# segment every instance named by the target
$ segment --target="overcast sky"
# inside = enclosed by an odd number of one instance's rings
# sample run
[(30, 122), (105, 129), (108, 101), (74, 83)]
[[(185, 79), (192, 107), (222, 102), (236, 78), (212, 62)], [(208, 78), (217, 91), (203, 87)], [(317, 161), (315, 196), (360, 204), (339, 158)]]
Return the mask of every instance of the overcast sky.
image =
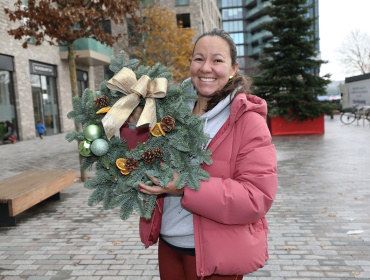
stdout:
[(320, 76), (328, 73), (332, 74), (331, 80), (336, 81), (340, 81), (348, 77), (361, 74), (360, 72), (354, 73), (348, 73), (343, 69), (343, 65), (340, 63), (338, 51), (348, 35), (357, 29), (370, 35), (370, 0), (319, 0), (319, 31), (320, 41), (321, 59), (330, 61), (326, 64), (321, 65)]

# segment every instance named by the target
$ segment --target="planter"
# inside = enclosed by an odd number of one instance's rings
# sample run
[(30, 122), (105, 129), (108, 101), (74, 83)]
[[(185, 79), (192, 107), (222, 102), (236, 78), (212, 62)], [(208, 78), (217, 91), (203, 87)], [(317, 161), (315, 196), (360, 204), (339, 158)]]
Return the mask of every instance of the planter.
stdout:
[(294, 121), (288, 122), (284, 118), (280, 117), (272, 118), (268, 118), (268, 126), (272, 135), (290, 135), (313, 134), (324, 134), (324, 114), (320, 117), (312, 120), (310, 119), (306, 121), (298, 123), (298, 121)]

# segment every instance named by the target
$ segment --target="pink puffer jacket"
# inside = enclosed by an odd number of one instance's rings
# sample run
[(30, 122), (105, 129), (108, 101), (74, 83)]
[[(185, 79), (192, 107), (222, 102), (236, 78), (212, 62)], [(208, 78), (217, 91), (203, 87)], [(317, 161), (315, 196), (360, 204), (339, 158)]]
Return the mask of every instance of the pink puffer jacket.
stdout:
[[(244, 275), (263, 267), (268, 257), (267, 237), (268, 229), (265, 215), (272, 205), (277, 189), (277, 165), (275, 149), (271, 142), (271, 138), (265, 119), (267, 112), (266, 102), (258, 97), (251, 95), (238, 94), (232, 103), (230, 117), (212, 140), (208, 148), (212, 150), (212, 158), (213, 162), (210, 166), (204, 165), (203, 169), (210, 173), (211, 177), (208, 181), (202, 181), (200, 189), (195, 191), (185, 187), (181, 204), (193, 214), (197, 272), (198, 276), (207, 276), (212, 274), (231, 275)], [(140, 237), (146, 248), (157, 242), (161, 225), (161, 214), (163, 207), (163, 197), (158, 197), (156, 207), (150, 220), (140, 219)]]

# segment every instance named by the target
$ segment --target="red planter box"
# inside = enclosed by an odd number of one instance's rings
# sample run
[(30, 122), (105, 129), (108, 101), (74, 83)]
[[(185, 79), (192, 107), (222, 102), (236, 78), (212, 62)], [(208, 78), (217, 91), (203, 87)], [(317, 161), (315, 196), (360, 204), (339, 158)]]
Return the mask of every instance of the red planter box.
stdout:
[(320, 117), (312, 120), (311, 119), (303, 122), (298, 123), (298, 121), (294, 121), (288, 122), (284, 118), (280, 117), (272, 118), (268, 118), (268, 126), (272, 135), (287, 135), (310, 134), (324, 134), (324, 114)]

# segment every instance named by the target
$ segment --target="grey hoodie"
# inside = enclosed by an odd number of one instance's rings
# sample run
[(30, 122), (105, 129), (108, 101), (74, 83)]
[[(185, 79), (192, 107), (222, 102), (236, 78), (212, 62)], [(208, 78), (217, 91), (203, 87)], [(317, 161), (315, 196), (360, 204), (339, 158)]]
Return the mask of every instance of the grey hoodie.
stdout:
[[(181, 195), (173, 195), (167, 194), (164, 200), (162, 223), (160, 233), (163, 239), (172, 245), (183, 248), (195, 248), (194, 241), (193, 214), (181, 206)], [(211, 110), (202, 115), (201, 117), (204, 121), (204, 132), (210, 136), (210, 140), (204, 148), (206, 148), (212, 139), (230, 116), (230, 112), (231, 100), (234, 94), (234, 92), (220, 102)], [(194, 107), (195, 101), (188, 104), (192, 110)]]

